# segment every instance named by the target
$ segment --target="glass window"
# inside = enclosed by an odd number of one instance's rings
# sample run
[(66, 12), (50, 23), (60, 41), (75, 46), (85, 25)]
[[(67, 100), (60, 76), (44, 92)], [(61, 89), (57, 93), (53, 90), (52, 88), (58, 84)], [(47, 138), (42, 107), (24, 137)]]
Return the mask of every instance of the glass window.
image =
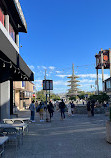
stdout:
[(106, 83), (106, 87), (107, 89), (111, 88), (111, 86), (110, 81), (107, 81)]
[(11, 24), (9, 24), (9, 33), (13, 40), (15, 41), (15, 32)]
[(4, 26), (4, 14), (1, 8), (0, 9), (0, 21)]
[(25, 81), (22, 81), (22, 87), (25, 87)]

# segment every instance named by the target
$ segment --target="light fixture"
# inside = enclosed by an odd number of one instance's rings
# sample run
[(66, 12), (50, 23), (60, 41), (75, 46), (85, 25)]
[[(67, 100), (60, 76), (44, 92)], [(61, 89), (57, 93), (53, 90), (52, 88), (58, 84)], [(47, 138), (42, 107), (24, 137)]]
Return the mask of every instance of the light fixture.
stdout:
[(3, 63), (3, 67), (5, 68), (5, 63)]
[(12, 63), (10, 61), (10, 68), (12, 68)]
[(16, 73), (16, 69), (15, 68), (14, 73)]

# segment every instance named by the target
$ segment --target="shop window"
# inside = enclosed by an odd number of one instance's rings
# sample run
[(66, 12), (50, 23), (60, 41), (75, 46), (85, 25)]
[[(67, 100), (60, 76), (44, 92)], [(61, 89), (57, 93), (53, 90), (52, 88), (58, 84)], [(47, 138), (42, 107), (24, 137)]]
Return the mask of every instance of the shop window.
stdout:
[(4, 14), (1, 8), (0, 9), (0, 21), (4, 26)]
[(13, 40), (15, 41), (15, 32), (11, 24), (9, 24), (9, 33)]

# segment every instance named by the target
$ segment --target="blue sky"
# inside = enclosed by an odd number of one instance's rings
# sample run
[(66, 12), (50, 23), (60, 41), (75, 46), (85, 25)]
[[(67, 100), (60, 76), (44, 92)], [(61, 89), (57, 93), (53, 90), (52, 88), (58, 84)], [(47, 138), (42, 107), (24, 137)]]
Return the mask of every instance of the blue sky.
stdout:
[[(95, 62), (95, 54), (98, 53), (101, 48), (105, 49), (109, 49), (111, 46), (111, 7), (111, 0), (48, 0), (36, 0), (30, 1), (24, 0), (20, 0), (21, 5), (27, 22), (28, 32), (27, 34), (20, 33), (20, 43), (22, 46), (20, 49), (20, 53), (23, 58), (29, 66), (35, 73), (35, 83), (38, 90), (42, 89), (41, 82), (44, 78), (45, 67), (47, 70), (47, 79), (54, 79), (54, 92), (59, 93), (66, 92), (68, 88), (67, 85), (67, 76), (71, 74), (72, 64), (73, 62), (75, 66), (75, 73), (80, 76), (80, 90), (90, 91), (95, 89), (91, 89), (91, 85), (95, 84), (96, 77)], [(105, 78), (109, 78), (109, 70), (105, 70)], [(101, 90), (101, 69), (99, 72), (100, 88)]]

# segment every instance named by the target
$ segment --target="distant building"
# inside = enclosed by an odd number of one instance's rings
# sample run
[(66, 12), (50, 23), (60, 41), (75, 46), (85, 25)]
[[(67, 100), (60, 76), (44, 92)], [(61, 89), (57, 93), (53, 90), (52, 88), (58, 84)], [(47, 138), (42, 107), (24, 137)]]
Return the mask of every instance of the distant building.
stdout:
[(108, 93), (106, 94), (109, 95), (110, 99), (111, 97), (111, 77), (107, 79), (103, 82), (104, 88), (104, 92)]
[(33, 83), (28, 81), (14, 81), (13, 84), (13, 103), (14, 107), (16, 107), (20, 110), (24, 109), (25, 107), (29, 107), (29, 106), (31, 103), (32, 97), (33, 99), (34, 87), (35, 87)]
[(0, 120), (2, 120), (4, 118), (10, 118), (10, 114), (11, 116), (13, 113), (13, 81), (33, 81), (34, 79), (34, 75), (22, 58), (19, 53), (19, 32), (23, 32), (27, 33), (27, 25), (20, 5), (19, 0), (0, 0)]

